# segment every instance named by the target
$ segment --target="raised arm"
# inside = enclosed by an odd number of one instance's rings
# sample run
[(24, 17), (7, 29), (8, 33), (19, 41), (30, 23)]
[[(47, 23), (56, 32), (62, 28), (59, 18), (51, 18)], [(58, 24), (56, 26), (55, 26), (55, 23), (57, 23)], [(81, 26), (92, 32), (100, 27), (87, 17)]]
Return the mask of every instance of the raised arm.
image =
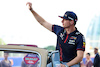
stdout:
[(52, 31), (52, 24), (49, 23), (45, 20), (38, 14), (32, 9), (32, 3), (29, 2), (25, 4), (29, 6), (29, 9), (32, 13), (37, 21), (43, 26), (49, 30)]

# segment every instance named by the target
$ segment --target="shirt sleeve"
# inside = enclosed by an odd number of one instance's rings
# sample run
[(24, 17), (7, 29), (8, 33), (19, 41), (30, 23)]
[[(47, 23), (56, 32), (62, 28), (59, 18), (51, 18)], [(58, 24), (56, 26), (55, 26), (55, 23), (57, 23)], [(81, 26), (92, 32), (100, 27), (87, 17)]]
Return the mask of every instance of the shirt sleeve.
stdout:
[(80, 50), (85, 51), (85, 40), (84, 36), (80, 35), (79, 36), (77, 42), (77, 50)]
[(56, 35), (63, 29), (65, 29), (63, 27), (56, 25), (52, 25), (52, 33), (53, 31)]

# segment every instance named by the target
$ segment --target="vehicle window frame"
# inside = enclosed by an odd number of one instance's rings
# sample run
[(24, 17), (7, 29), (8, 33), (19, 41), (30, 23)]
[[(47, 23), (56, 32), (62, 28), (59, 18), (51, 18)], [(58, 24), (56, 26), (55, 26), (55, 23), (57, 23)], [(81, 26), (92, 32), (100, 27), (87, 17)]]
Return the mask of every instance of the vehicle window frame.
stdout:
[(47, 50), (40, 48), (35, 47), (23, 46), (17, 46), (13, 45), (15, 46), (11, 45), (0, 45), (0, 51), (15, 51), (22, 52), (26, 52), (31, 53), (29, 52), (33, 53), (37, 53), (39, 55), (40, 59), (40, 66), (38, 67), (46, 67), (47, 63), (47, 57), (48, 53)]

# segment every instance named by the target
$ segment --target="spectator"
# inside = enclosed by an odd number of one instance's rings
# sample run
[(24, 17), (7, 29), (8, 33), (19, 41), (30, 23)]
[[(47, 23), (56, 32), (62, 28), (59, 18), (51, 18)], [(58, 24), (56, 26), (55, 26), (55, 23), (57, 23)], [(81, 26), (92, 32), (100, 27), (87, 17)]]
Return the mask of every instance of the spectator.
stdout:
[(1, 61), (0, 63), (0, 67), (1, 67)]
[(8, 59), (9, 53), (4, 53), (4, 60), (1, 61), (1, 67), (12, 67), (11, 63)]
[(98, 53), (98, 48), (94, 48), (94, 52), (95, 56), (93, 65), (95, 66), (93, 67), (100, 67), (100, 57)]
[(80, 63), (80, 67), (84, 67), (85, 66), (83, 62), (83, 59)]
[(87, 53), (86, 56), (86, 67), (92, 67), (93, 65), (93, 64), (90, 58), (90, 53)]

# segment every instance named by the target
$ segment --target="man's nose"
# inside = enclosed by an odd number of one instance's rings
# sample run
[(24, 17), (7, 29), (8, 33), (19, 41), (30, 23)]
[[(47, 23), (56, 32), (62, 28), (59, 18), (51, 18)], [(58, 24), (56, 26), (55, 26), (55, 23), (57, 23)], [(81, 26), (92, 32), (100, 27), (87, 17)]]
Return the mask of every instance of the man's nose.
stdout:
[(64, 22), (64, 18), (61, 22), (63, 23)]

